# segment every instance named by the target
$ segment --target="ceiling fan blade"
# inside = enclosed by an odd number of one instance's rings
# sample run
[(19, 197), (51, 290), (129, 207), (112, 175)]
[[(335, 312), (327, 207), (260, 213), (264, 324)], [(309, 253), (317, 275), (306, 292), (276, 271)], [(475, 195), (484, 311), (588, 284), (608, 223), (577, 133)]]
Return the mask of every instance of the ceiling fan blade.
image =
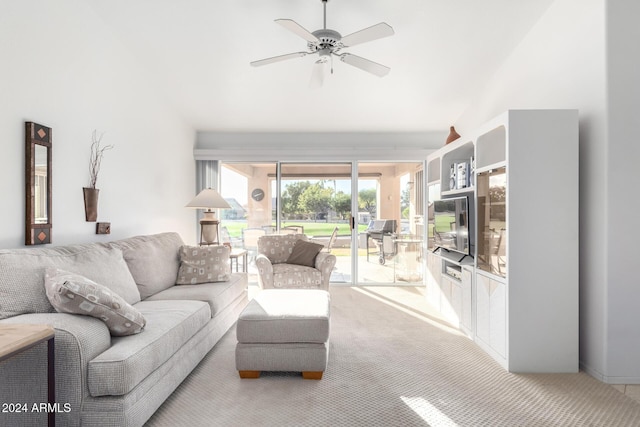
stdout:
[(347, 53), (340, 55), (341, 61), (358, 68), (378, 76), (378, 77), (382, 77), (388, 74), (390, 70), (390, 68), (383, 65), (355, 55)]
[(394, 35), (394, 31), (392, 27), (383, 22), (342, 37), (341, 41), (345, 47), (348, 47), (389, 36)]
[(301, 37), (311, 43), (318, 44), (320, 43), (320, 40), (315, 36), (296, 22), (290, 19), (278, 19), (274, 21), (281, 25), (285, 28)]
[(323, 86), (326, 66), (326, 61), (319, 60), (314, 63), (311, 78), (309, 84), (309, 88), (319, 88)]
[(305, 56), (309, 53), (305, 52), (296, 52), (294, 53), (286, 54), (268, 58), (251, 62), (250, 61), (250, 65), (255, 67), (260, 66), (267, 65), (273, 63)]

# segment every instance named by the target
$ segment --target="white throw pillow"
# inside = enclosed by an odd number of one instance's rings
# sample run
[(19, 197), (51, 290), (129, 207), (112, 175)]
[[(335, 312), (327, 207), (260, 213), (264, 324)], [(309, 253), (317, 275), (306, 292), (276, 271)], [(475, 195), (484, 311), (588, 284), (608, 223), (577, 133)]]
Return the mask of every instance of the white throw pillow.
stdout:
[(230, 269), (229, 257), (230, 249), (226, 246), (222, 245), (208, 246), (191, 246), (183, 245), (180, 249), (180, 266), (177, 279), (176, 284), (181, 285), (186, 285), (216, 282), (229, 281)]

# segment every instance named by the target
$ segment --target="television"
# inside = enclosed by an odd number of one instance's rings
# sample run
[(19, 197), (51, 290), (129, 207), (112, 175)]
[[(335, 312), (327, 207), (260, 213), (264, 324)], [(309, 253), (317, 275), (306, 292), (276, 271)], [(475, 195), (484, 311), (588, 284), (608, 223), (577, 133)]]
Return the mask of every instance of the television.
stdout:
[(453, 251), (465, 255), (471, 255), (469, 237), (469, 208), (468, 197), (463, 196), (461, 197), (452, 197), (433, 201), (433, 207), (432, 216), (434, 245), (436, 249), (443, 249), (446, 251)]

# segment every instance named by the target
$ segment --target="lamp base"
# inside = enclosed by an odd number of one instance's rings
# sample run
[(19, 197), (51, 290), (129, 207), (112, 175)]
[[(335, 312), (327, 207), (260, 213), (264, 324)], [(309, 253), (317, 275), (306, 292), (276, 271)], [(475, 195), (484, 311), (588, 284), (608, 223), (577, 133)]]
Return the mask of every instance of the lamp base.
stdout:
[(200, 245), (212, 245), (219, 244), (218, 237), (218, 231), (219, 221), (215, 219), (214, 212), (204, 211), (204, 217), (200, 220), (201, 230)]

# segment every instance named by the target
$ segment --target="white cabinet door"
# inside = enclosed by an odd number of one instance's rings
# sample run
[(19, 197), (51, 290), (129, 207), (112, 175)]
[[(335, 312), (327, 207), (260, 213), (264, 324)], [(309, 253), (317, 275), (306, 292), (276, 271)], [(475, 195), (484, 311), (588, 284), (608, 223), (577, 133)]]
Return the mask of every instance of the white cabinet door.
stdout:
[(462, 311), (461, 320), (462, 326), (466, 329), (468, 333), (473, 333), (473, 317), (472, 313), (473, 301), (473, 275), (471, 269), (463, 267), (462, 270)]
[(506, 289), (506, 285), (499, 281), (492, 279), (480, 274), (476, 274), (476, 336), (480, 339), (493, 350), (501, 356), (506, 358), (506, 326), (506, 306), (507, 300)]
[(483, 341), (486, 345), (490, 345), (490, 279), (482, 275), (476, 274), (476, 334), (477, 338)]
[(453, 279), (443, 276), (441, 280), (441, 297), (440, 301), (441, 307), (441, 313), (448, 322), (457, 327), (460, 327), (462, 307), (462, 292), (460, 283)]
[(504, 283), (494, 280), (490, 280), (490, 338), (490, 344), (492, 348), (502, 356), (506, 358), (506, 286)]
[(452, 319), (454, 316), (454, 312), (451, 303), (451, 282), (447, 277), (442, 276), (440, 282), (440, 312), (444, 319), (452, 323)]
[(461, 326), (462, 319), (463, 303), (462, 287), (460, 282), (454, 280), (450, 280), (451, 286), (451, 304), (453, 312), (452, 315), (453, 317), (451, 321), (455, 325), (459, 327)]
[(431, 253), (427, 253), (427, 265), (426, 282), (427, 300), (435, 309), (440, 310), (440, 280), (442, 272), (442, 262), (440, 257)]

